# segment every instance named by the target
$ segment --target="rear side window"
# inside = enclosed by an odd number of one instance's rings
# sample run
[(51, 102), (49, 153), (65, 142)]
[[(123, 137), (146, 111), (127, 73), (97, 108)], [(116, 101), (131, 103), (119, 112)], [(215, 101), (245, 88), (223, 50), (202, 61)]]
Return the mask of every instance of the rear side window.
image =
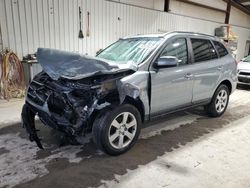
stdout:
[(192, 46), (194, 55), (194, 60), (195, 62), (199, 62), (206, 61), (218, 58), (217, 55), (217, 54), (214, 48), (209, 40), (201, 39), (191, 39)]
[(179, 38), (174, 40), (166, 46), (160, 56), (160, 57), (165, 56), (172, 56), (176, 57), (179, 61), (179, 65), (184, 65), (188, 63), (188, 58), (187, 43), (185, 38)]
[(222, 43), (215, 41), (213, 41), (214, 44), (217, 50), (217, 52), (218, 52), (220, 57), (223, 57), (227, 55), (228, 53), (228, 52)]

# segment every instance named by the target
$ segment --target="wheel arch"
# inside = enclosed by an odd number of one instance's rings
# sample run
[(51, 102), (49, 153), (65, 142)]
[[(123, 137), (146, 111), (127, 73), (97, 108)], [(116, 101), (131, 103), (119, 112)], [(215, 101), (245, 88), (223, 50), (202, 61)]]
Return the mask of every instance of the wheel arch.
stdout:
[[(98, 116), (104, 111), (109, 110), (114, 108), (118, 105), (120, 104), (119, 97), (119, 95), (118, 94), (114, 94), (111, 101), (109, 99), (108, 102), (110, 102), (110, 105), (108, 105), (101, 109), (95, 110), (93, 112), (88, 119), (88, 129), (92, 129), (92, 125), (94, 121), (97, 117)], [(141, 121), (144, 122), (145, 120), (145, 111), (143, 103), (139, 98), (136, 98), (136, 99), (129, 96), (126, 96), (122, 103), (123, 104), (129, 104), (135, 107), (139, 112), (141, 116)], [(109, 98), (110, 99), (109, 97), (105, 97), (105, 99)], [(108, 100), (103, 100), (106, 101)]]
[(227, 86), (229, 90), (229, 94), (233, 93), (232, 92), (232, 83), (228, 80), (224, 80), (221, 82), (220, 83), (217, 87), (215, 91), (216, 91), (219, 86), (222, 85), (222, 84)]
[(129, 104), (134, 106), (140, 113), (142, 122), (144, 122), (145, 118), (145, 111), (144, 106), (142, 101), (138, 98), (135, 99), (129, 96), (126, 96), (124, 102), (123, 100), (123, 104)]

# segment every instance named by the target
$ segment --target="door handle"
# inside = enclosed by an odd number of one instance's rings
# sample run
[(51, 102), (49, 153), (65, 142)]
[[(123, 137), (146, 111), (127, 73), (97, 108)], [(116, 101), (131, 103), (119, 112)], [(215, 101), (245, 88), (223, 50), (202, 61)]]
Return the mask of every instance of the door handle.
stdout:
[(193, 76), (193, 74), (189, 73), (188, 72), (185, 76), (186, 79), (191, 79)]
[(222, 70), (222, 66), (220, 66), (219, 65), (218, 70)]

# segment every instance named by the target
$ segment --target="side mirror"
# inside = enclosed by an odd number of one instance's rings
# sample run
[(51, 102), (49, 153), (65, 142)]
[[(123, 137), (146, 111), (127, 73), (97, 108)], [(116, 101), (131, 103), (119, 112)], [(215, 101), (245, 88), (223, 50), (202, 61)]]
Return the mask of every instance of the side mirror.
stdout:
[(179, 60), (175, 57), (173, 56), (163, 56), (159, 58), (155, 64), (156, 68), (163, 68), (176, 67), (181, 60)]

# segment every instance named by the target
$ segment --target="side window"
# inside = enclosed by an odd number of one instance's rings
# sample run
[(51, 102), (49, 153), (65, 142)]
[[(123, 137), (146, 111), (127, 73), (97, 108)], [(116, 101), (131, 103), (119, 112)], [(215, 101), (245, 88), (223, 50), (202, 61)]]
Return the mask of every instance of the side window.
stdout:
[(194, 61), (196, 62), (200, 62), (214, 59), (218, 58), (216, 52), (214, 48), (209, 40), (201, 39), (191, 39), (192, 46), (194, 55)]
[(215, 41), (213, 41), (214, 44), (217, 50), (217, 52), (218, 52), (220, 57), (223, 57), (227, 55), (228, 53), (228, 52), (222, 43)]
[(188, 63), (188, 58), (187, 43), (185, 38), (180, 38), (173, 41), (166, 46), (160, 56), (160, 57), (165, 56), (172, 56), (176, 57), (179, 61), (179, 65), (184, 65)]

